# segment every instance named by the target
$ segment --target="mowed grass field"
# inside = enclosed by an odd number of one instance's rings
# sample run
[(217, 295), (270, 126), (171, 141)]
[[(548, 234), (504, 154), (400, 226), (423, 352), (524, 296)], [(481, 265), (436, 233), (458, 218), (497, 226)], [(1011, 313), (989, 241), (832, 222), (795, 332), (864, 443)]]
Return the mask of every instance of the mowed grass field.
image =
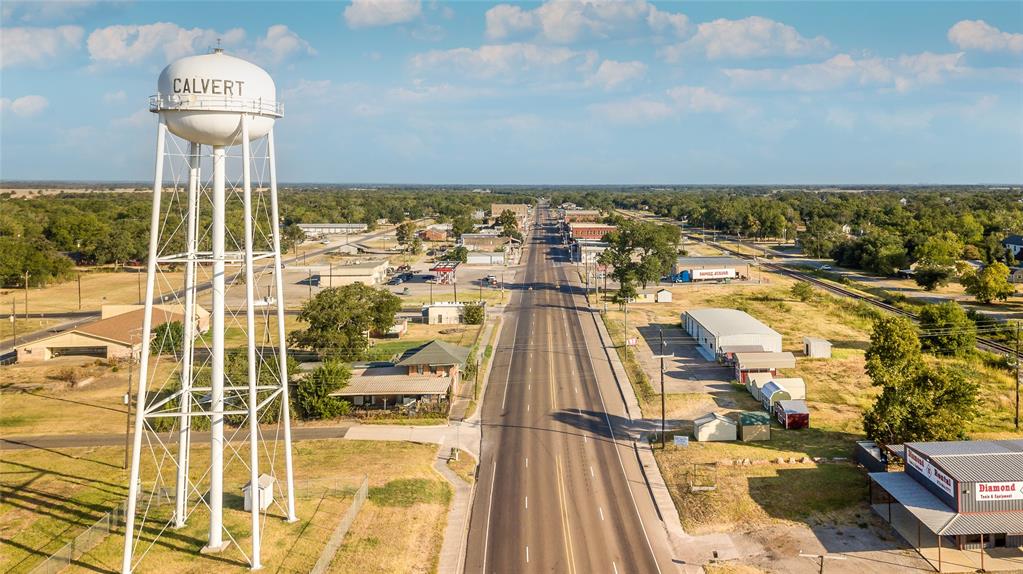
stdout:
[[(450, 492), (446, 483), (432, 468), (435, 451), (434, 445), (334, 440), (294, 443), (298, 523), (285, 524), (278, 508), (272, 506), (263, 528), (263, 567), (286, 572), (308, 572), (351, 500), (351, 496), (364, 475), (369, 475), (371, 494), (355, 521), (330, 571), (339, 572), (427, 572), (437, 560)], [(68, 449), (64, 452), (18, 451), (4, 453), (0, 486), (4, 493), (0, 508), (0, 570), (24, 573), (86, 528), (126, 496), (126, 473), (120, 467), (122, 449), (112, 447), (88, 449)], [(193, 513), (185, 529), (168, 531), (151, 547), (138, 568), (147, 572), (241, 572), (249, 570), (239, 549), (233, 547), (218, 556), (201, 556), (198, 552), (205, 540), (207, 516), (200, 508)], [(247, 479), (247, 470), (236, 461), (227, 462), (225, 509), (225, 524), (246, 552), (249, 544), (249, 514), (243, 511), (240, 487)], [(118, 571), (123, 537), (112, 535), (68, 570), (72, 572)], [(139, 550), (145, 550), (159, 522), (168, 517), (173, 505), (155, 506)], [(193, 465), (197, 474), (209, 452), (199, 445), (193, 452)], [(386, 541), (386, 553), (376, 549), (373, 540)]]

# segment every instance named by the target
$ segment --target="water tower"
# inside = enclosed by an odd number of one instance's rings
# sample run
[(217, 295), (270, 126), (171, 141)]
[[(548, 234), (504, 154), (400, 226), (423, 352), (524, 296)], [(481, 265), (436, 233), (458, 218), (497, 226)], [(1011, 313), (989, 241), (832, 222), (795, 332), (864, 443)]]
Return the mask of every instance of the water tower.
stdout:
[[(158, 93), (150, 98), (150, 110), (159, 116), (144, 316), (139, 340), (141, 345), (122, 572), (131, 572), (165, 528), (184, 528), (193, 510), (209, 511), (209, 532), (203, 552), (218, 553), (234, 541), (252, 569), (260, 568), (261, 525), (273, 511), (289, 522), (295, 519), (285, 339), (281, 247), (273, 127), (282, 114), (273, 80), (262, 68), (218, 50), (208, 54), (183, 58), (168, 65), (158, 79)], [(275, 507), (260, 499), (251, 504), (251, 549), (248, 554), (224, 522), (225, 476), (237, 495), (247, 478), (253, 497), (267, 483), (280, 493)], [(209, 430), (208, 463), (203, 450), (192, 444), (192, 430)], [(243, 334), (244, 344), (227, 347), (224, 336), (229, 331)], [(174, 320), (182, 323), (178, 335), (161, 326)], [(283, 446), (283, 478), (277, 463), (280, 442)], [(203, 462), (192, 465), (193, 453)]]

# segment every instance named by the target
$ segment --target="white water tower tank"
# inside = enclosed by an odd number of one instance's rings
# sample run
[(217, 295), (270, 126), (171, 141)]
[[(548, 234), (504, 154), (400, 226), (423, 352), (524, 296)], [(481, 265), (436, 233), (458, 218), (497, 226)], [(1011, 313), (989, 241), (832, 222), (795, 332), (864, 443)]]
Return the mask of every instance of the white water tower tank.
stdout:
[(275, 83), (266, 71), (248, 61), (225, 54), (217, 48), (213, 53), (182, 58), (168, 65), (159, 76), (158, 93), (150, 98), (150, 111), (162, 115), (170, 132), (183, 139), (200, 144), (216, 146), (230, 146), (241, 144), (241, 114), (250, 114), (249, 139), (254, 140), (264, 136), (270, 131), (276, 118), (282, 117), (282, 107), (277, 101)]

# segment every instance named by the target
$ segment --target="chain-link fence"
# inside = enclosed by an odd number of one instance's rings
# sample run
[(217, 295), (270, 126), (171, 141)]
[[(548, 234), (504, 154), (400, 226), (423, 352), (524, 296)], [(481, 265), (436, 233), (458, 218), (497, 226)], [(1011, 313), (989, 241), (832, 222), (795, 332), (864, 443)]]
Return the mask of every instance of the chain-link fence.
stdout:
[(352, 503), (333, 532), (314, 567), (310, 570), (310, 574), (322, 574), (326, 572), (343, 541), (346, 534), (368, 496), (368, 476), (363, 479), (354, 496)]
[(29, 574), (53, 574), (59, 572), (70, 565), (74, 561), (97, 546), (107, 538), (111, 532), (123, 525), (125, 514), (125, 502), (121, 502), (111, 511), (105, 514), (97, 521), (67, 544), (54, 553), (33, 569)]

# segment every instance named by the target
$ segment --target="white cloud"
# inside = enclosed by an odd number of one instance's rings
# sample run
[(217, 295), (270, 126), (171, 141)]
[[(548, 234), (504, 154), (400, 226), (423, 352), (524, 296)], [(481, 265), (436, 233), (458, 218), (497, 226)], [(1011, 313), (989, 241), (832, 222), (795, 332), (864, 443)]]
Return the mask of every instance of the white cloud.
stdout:
[(824, 53), (831, 49), (831, 43), (822, 36), (811, 38), (804, 37), (792, 26), (763, 17), (753, 16), (738, 20), (720, 19), (698, 25), (695, 35), (684, 42), (663, 48), (660, 53), (667, 61), (674, 63), (682, 60), (686, 54), (702, 54), (711, 59), (735, 59), (779, 56), (790, 57), (800, 57)]
[(265, 36), (256, 41), (257, 49), (266, 54), (272, 63), (278, 63), (295, 54), (315, 55), (316, 51), (303, 39), (285, 25), (280, 24), (269, 27)]
[(738, 105), (734, 98), (715, 92), (705, 87), (679, 86), (667, 90), (667, 94), (674, 103), (678, 109), (694, 113), (713, 112), (718, 113)]
[(647, 67), (644, 63), (637, 61), (621, 62), (613, 60), (604, 60), (595, 72), (590, 78), (588, 84), (599, 86), (607, 90), (612, 90), (624, 84), (640, 79), (645, 75)]
[(634, 98), (627, 101), (602, 103), (589, 106), (590, 113), (601, 119), (615, 123), (632, 124), (650, 123), (671, 118), (677, 114), (677, 110), (665, 102), (649, 98)]
[(968, 69), (961, 65), (963, 53), (937, 54), (926, 52), (913, 55), (903, 55), (896, 58), (869, 58), (857, 59), (847, 54), (839, 54), (823, 62), (799, 65), (787, 68), (751, 69), (726, 69), (722, 71), (736, 86), (747, 88), (804, 91), (826, 91), (852, 86), (891, 88), (904, 92), (922, 84), (937, 84), (948, 78), (966, 73)]
[(485, 45), (477, 49), (461, 48), (446, 50), (437, 50), (415, 55), (411, 61), (412, 67), (420, 71), (436, 69), (449, 70), (453, 68), (472, 76), (480, 78), (492, 78), (499, 77), (509, 79), (512, 75), (529, 72), (549, 72), (568, 69), (583, 71), (590, 70), (598, 58), (595, 51), (578, 51), (567, 48), (520, 43), (513, 44)]
[(21, 117), (34, 117), (46, 109), (49, 103), (45, 97), (37, 95), (27, 95), (12, 100), (7, 98), (0, 98), (0, 111), (9, 112)]
[(344, 17), (349, 28), (362, 28), (384, 26), (409, 22), (420, 17), (422, 9), (420, 0), (352, 0), (351, 4), (344, 11)]
[(95, 62), (115, 65), (136, 64), (162, 53), (164, 60), (169, 61), (197, 53), (217, 44), (218, 39), (226, 46), (238, 45), (244, 38), (245, 32), (238, 28), (223, 32), (198, 28), (186, 29), (172, 23), (161, 22), (147, 25), (115, 25), (94, 30), (89, 36), (87, 43), (91, 58)]
[(15, 19), (25, 22), (41, 22), (70, 21), (80, 17), (85, 12), (99, 3), (91, 0), (36, 1), (4, 2), (2, 15), (4, 20), (10, 21)]
[(665, 91), (666, 98), (640, 97), (622, 101), (596, 104), (589, 107), (590, 112), (600, 118), (617, 123), (639, 124), (680, 117), (685, 114), (714, 113), (722, 113), (736, 109), (741, 110), (745, 115), (752, 111), (744, 110), (740, 102), (736, 99), (701, 86), (676, 86)]
[(135, 129), (156, 125), (155, 115), (146, 109), (140, 109), (127, 116), (122, 117), (112, 120), (111, 125), (118, 128)]
[(615, 36), (627, 36), (640, 37), (648, 34), (651, 30), (656, 33), (684, 34), (688, 29), (688, 19), (684, 14), (661, 11), (645, 0), (549, 0), (535, 9), (523, 9), (517, 5), (501, 4), (493, 7), (486, 12), (486, 35), (493, 40), (503, 40), (518, 34), (533, 32), (540, 38), (550, 42), (569, 43), (579, 40), (585, 36), (604, 38)]
[(20, 65), (45, 65), (69, 52), (80, 48), (84, 34), (83, 28), (76, 26), (61, 26), (53, 28), (25, 27), (2, 28), (0, 35), (0, 69)]
[(398, 87), (387, 90), (386, 95), (389, 99), (401, 102), (422, 102), (443, 101), (447, 102), (464, 100), (493, 93), (492, 90), (453, 85), (448, 83), (434, 84), (428, 84), (420, 80), (416, 80), (411, 87)]
[(127, 96), (125, 90), (117, 90), (119, 91), (109, 92), (104, 94), (103, 99), (104, 103), (117, 103), (125, 101)]
[(1023, 53), (1023, 34), (1004, 32), (982, 20), (962, 20), (953, 25), (949, 30), (947, 35), (949, 40), (962, 50), (974, 50), (988, 52), (998, 52), (1005, 51), (1015, 53)]

